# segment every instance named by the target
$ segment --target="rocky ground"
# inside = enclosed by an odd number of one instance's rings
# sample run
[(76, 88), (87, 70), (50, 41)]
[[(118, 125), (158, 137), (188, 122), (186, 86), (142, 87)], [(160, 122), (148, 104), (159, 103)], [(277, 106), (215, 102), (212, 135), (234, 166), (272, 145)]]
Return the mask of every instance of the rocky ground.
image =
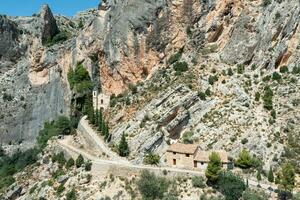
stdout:
[[(298, 0), (285, 1), (281, 0), (200, 0), (146, 1), (134, 0), (116, 1), (108, 0), (101, 3), (98, 8), (85, 11), (72, 18), (52, 15), (50, 8), (44, 6), (40, 13), (27, 17), (14, 17), (0, 16), (0, 27), (3, 31), (0, 35), (0, 119), (0, 139), (7, 151), (18, 148), (25, 149), (31, 147), (44, 122), (55, 119), (58, 115), (69, 115), (72, 96), (67, 80), (67, 71), (79, 62), (88, 70), (94, 83), (100, 84), (103, 92), (112, 95), (111, 106), (105, 115), (109, 123), (112, 136), (111, 147), (116, 146), (122, 134), (126, 134), (130, 148), (130, 159), (137, 163), (141, 163), (145, 153), (151, 151), (161, 155), (161, 161), (164, 161), (164, 153), (170, 143), (187, 139), (199, 144), (203, 149), (225, 149), (234, 158), (244, 147), (263, 160), (265, 170), (271, 166), (275, 168), (288, 158), (299, 168), (299, 129), (300, 114), (299, 78), (300, 74), (299, 59), (299, 27), (300, 5)], [(57, 29), (68, 36), (66, 40), (53, 44), (46, 39), (57, 33)]]

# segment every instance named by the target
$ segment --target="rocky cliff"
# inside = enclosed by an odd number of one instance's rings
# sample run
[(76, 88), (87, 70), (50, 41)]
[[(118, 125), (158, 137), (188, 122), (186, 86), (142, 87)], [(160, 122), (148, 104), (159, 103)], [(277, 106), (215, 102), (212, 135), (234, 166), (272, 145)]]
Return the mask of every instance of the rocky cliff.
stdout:
[[(73, 17), (54, 16), (46, 5), (40, 13), (30, 17), (7, 17), (1, 16), (0, 21), (0, 63), (0, 106), (1, 110), (0, 133), (1, 143), (33, 142), (44, 122), (69, 112), (71, 93), (66, 79), (68, 70), (79, 62), (83, 63), (94, 80), (99, 80), (104, 93), (119, 95), (112, 99), (116, 104), (106, 114), (110, 124), (113, 144), (117, 144), (123, 133), (127, 134), (131, 149), (131, 157), (140, 162), (147, 151), (155, 151), (161, 155), (171, 140), (182, 140), (188, 133), (193, 141), (197, 141), (205, 148), (225, 149), (234, 155), (244, 147), (249, 148), (268, 163), (277, 162), (286, 146), (289, 134), (297, 134), (299, 123), (299, 27), (300, 6), (298, 0), (285, 1), (233, 0), (123, 0), (107, 0), (99, 4), (98, 8), (85, 11)], [(267, 86), (272, 90), (272, 107), (265, 106)], [(68, 37), (61, 41), (49, 44), (63, 36)], [(94, 74), (95, 68), (99, 73)]]

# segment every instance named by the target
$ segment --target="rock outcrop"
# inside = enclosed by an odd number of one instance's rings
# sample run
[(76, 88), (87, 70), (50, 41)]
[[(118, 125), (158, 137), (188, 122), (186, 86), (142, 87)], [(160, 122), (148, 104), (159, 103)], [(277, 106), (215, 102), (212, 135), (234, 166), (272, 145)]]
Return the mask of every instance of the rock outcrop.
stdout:
[(42, 43), (44, 44), (48, 41), (52, 39), (55, 35), (59, 33), (59, 29), (56, 23), (56, 21), (48, 5), (43, 5), (41, 10), (40, 15), (43, 21), (42, 38)]

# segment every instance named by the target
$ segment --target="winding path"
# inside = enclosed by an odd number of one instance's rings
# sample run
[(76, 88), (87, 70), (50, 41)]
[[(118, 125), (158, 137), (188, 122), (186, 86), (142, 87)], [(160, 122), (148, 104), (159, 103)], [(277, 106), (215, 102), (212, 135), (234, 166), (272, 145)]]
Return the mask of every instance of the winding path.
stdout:
[[(182, 173), (182, 174), (205, 175), (204, 171), (200, 171), (183, 169), (177, 168), (167, 167), (163, 167), (144, 165), (138, 164), (140, 165), (132, 164), (127, 160), (121, 157), (110, 149), (98, 135), (96, 131), (91, 127), (85, 116), (79, 121), (78, 129), (81, 134), (86, 134), (89, 138), (93, 140), (99, 149), (105, 153), (109, 158), (109, 160), (101, 159), (98, 158), (81, 149), (79, 149), (73, 146), (68, 144), (67, 140), (59, 140), (58, 142), (60, 146), (69, 152), (77, 154), (80, 154), (87, 159), (91, 160), (92, 163), (103, 165), (112, 166), (123, 167), (123, 168), (143, 170), (143, 169), (153, 171), (157, 171), (161, 172), (165, 170), (169, 172)], [(259, 187), (265, 191), (272, 192), (277, 189), (277, 186), (273, 184), (258, 183), (256, 180), (248, 179), (248, 185), (254, 188)], [(248, 178), (244, 178), (246, 182)]]

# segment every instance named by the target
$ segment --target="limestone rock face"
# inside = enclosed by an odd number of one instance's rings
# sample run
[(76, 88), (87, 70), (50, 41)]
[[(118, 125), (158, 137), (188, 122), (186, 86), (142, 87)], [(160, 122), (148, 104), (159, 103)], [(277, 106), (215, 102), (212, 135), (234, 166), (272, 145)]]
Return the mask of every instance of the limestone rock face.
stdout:
[(46, 40), (52, 39), (55, 35), (59, 33), (59, 29), (56, 23), (56, 21), (53, 15), (51, 10), (48, 5), (43, 5), (41, 10), (40, 15), (43, 21), (42, 39), (42, 42), (45, 43), (48, 41)]

